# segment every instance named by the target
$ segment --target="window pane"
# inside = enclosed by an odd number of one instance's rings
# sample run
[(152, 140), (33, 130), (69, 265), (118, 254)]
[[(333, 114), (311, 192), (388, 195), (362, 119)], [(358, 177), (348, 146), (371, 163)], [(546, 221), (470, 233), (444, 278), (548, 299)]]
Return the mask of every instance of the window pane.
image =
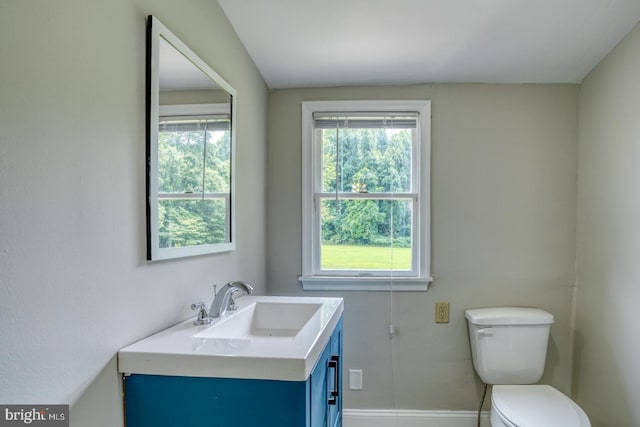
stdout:
[(337, 192), (411, 192), (411, 161), (412, 145), (415, 129), (411, 128), (362, 128), (316, 129), (317, 137), (321, 138), (322, 148), (322, 192), (335, 192), (337, 187)]
[(227, 206), (225, 197), (216, 199), (192, 200), (160, 199), (159, 204), (159, 235), (161, 248), (178, 247), (229, 242), (229, 238), (227, 218)]
[[(158, 149), (159, 193), (191, 193), (214, 192), (229, 192), (230, 182), (230, 130), (205, 130), (206, 122), (182, 121), (164, 122), (160, 128)], [(180, 130), (187, 127), (191, 126), (195, 130)], [(203, 173), (206, 155), (206, 169)]]
[(412, 203), (411, 199), (383, 200), (362, 199), (350, 200), (321, 199), (321, 232), (322, 236), (321, 259), (321, 270), (385, 270), (406, 271), (411, 270), (412, 250)]
[(230, 193), (231, 171), (231, 138), (230, 131), (220, 131), (208, 132), (206, 151), (205, 176), (204, 180), (205, 192), (211, 192)]

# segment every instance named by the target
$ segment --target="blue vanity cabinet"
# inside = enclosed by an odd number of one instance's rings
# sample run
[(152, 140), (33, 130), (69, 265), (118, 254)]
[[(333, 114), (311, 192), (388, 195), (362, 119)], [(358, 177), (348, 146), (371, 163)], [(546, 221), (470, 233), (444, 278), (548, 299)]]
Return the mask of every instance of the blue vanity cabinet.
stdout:
[(285, 381), (227, 378), (212, 378), (133, 374), (124, 377), (125, 385), (125, 410), (127, 427), (189, 427), (193, 426), (214, 427), (341, 427), (342, 402), (341, 391), (342, 318), (340, 320), (310, 375), (306, 381)]

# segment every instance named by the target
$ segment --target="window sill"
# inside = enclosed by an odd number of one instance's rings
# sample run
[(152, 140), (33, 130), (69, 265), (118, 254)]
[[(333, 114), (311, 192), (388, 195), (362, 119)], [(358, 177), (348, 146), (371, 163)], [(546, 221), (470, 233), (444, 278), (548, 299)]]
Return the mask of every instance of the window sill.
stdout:
[(355, 277), (333, 276), (299, 276), (298, 279), (302, 284), (304, 290), (315, 291), (323, 290), (328, 291), (427, 291), (431, 282), (434, 280), (430, 277)]

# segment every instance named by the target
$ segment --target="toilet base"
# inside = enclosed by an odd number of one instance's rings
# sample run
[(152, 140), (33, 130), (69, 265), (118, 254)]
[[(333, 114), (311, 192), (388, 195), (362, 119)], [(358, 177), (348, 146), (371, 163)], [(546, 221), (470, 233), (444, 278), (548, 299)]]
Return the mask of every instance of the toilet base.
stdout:
[(493, 387), (491, 411), (491, 427), (536, 427), (540, 426), (551, 427), (590, 427), (591, 425), (588, 418), (582, 409), (568, 397), (559, 391), (548, 385), (497, 385)]
[(490, 423), (491, 427), (510, 427), (501, 420), (500, 419), (495, 411), (492, 408), (490, 415)]

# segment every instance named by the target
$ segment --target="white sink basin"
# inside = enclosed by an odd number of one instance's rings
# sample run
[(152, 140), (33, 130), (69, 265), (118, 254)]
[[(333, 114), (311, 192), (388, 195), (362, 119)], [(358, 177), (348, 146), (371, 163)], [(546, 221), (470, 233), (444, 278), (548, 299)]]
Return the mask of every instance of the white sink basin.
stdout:
[(270, 297), (249, 295), (236, 299), (238, 310), (227, 313), (222, 319), (216, 319), (209, 325), (193, 326), (193, 318), (123, 348), (118, 354), (118, 370), (126, 374), (139, 374), (206, 377), (244, 378), (301, 381), (306, 380), (327, 343), (343, 312), (343, 298), (291, 297)]
[(200, 338), (234, 339), (253, 338), (295, 338), (303, 328), (312, 329), (316, 332), (320, 327), (320, 320), (319, 311), (322, 306), (322, 303), (278, 302), (257, 302), (244, 308), (235, 315), (231, 315), (202, 332), (196, 334), (195, 337)]

